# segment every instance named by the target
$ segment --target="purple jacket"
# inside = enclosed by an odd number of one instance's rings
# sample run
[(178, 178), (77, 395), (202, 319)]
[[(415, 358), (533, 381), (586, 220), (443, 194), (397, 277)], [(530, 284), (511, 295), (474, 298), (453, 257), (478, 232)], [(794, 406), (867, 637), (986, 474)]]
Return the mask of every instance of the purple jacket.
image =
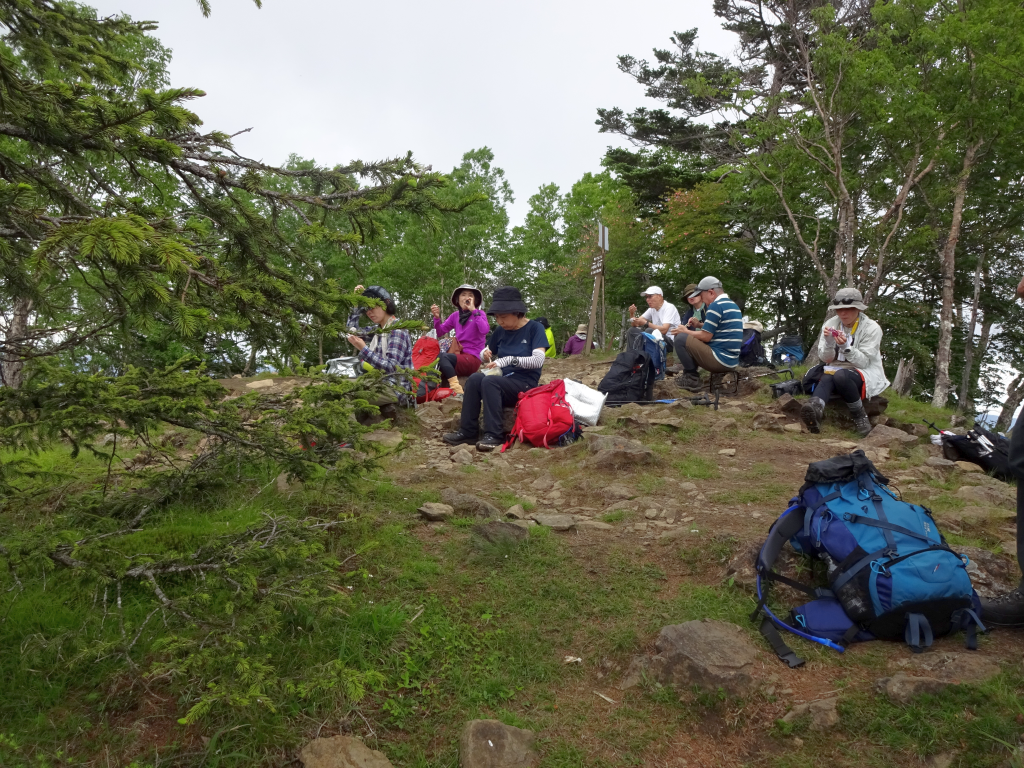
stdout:
[(563, 348), (562, 354), (567, 355), (576, 355), (580, 354), (584, 351), (586, 343), (584, 339), (581, 338), (577, 335), (573, 335), (568, 339)]
[(464, 354), (468, 354), (479, 357), (485, 345), (486, 337), (490, 330), (487, 317), (483, 310), (474, 310), (469, 320), (464, 326), (459, 323), (459, 311), (454, 312), (443, 322), (437, 318), (433, 319), (434, 328), (439, 338), (450, 332), (454, 328), (456, 338), (462, 346)]

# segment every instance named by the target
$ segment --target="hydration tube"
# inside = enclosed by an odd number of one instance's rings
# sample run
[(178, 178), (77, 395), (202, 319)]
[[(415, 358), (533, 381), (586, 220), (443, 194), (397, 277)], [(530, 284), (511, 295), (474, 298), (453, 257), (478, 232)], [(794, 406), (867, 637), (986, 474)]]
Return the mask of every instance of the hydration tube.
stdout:
[[(804, 639), (830, 648), (840, 653), (844, 653), (846, 648), (830, 640), (805, 633), (780, 620), (770, 609), (765, 602), (762, 607), (762, 609), (770, 620), (779, 627)], [(757, 596), (760, 603), (763, 599), (762, 586), (762, 575), (758, 571), (756, 584)], [(780, 516), (780, 520), (794, 510), (799, 508), (799, 505), (794, 505), (788, 509)]]

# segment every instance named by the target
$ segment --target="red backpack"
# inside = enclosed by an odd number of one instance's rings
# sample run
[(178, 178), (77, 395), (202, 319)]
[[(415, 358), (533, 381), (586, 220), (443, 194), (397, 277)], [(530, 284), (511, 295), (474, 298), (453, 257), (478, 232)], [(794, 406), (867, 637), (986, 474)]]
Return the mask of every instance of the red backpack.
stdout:
[(530, 443), (535, 446), (548, 448), (573, 442), (580, 434), (581, 428), (576, 424), (571, 406), (567, 403), (564, 380), (556, 380), (546, 385), (520, 393), (515, 412), (515, 421), (507, 441), (501, 450), (503, 452), (517, 441)]
[[(427, 367), (433, 367), (440, 354), (439, 342), (435, 339), (428, 337), (422, 337), (414, 344), (411, 354), (413, 368), (418, 370)], [(442, 388), (435, 385), (433, 389), (428, 388), (425, 396), (417, 397), (417, 403), (444, 399), (452, 395), (453, 391), (448, 388)], [(414, 388), (418, 389), (421, 382), (420, 377), (413, 377)]]

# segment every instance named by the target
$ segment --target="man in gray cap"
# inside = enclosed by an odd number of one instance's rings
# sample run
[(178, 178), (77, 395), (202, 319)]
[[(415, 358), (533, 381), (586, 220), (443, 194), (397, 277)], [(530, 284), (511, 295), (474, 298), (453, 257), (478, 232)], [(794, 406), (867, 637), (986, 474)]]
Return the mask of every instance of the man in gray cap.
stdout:
[(700, 391), (704, 386), (699, 374), (700, 367), (712, 373), (712, 380), (738, 367), (743, 334), (742, 314), (738, 307), (724, 291), (721, 281), (711, 275), (702, 279), (687, 299), (699, 297), (706, 309), (702, 326), (698, 330), (681, 325), (675, 329), (674, 348), (684, 372), (677, 382), (679, 387), (691, 391)]

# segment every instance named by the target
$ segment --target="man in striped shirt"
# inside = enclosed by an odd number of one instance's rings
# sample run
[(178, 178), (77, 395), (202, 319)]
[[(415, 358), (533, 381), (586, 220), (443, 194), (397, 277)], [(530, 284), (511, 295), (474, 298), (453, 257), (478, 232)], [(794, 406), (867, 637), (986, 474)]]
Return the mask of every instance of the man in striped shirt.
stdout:
[(682, 324), (675, 329), (674, 348), (684, 371), (677, 381), (679, 387), (691, 391), (699, 391), (704, 387), (698, 370), (702, 368), (712, 373), (712, 380), (738, 367), (743, 332), (741, 311), (723, 290), (721, 281), (711, 275), (701, 280), (694, 291), (686, 299), (699, 297), (707, 309), (701, 329), (692, 329)]

